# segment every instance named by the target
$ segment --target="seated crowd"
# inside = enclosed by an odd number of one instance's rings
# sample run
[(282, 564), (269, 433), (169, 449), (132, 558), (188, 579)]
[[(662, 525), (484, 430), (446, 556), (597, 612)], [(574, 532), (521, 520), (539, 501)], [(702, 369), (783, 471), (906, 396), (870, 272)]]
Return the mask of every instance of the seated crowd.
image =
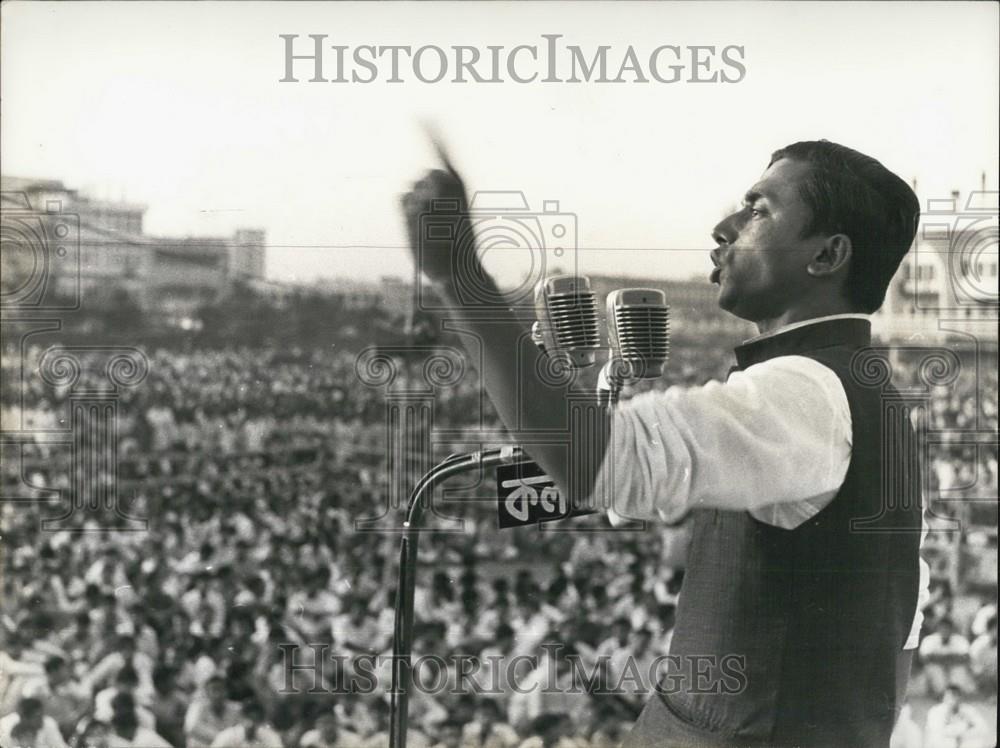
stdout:
[[(122, 393), (119, 415), (118, 511), (140, 520), (141, 526), (109, 531), (110, 513), (93, 510), (88, 532), (53, 529), (42, 522), (61, 513), (50, 489), (72, 489), (68, 455), (52, 444), (22, 445), (16, 463), (4, 456), (3, 495), (35, 498), (2, 504), (4, 611), (0, 634), (0, 747), (30, 746), (326, 748), (387, 745), (398, 534), (359, 531), (358, 519), (376, 519), (388, 507), (384, 475), (385, 388), (359, 382), (355, 355), (343, 351), (283, 354), (268, 350), (239, 349), (186, 352), (160, 350), (150, 357), (147, 381)], [(415, 602), (414, 662), (409, 746), (597, 748), (616, 745), (657, 683), (656, 663), (668, 654), (687, 531), (548, 533), (541, 544), (537, 528), (501, 533), (482, 507), (446, 506), (466, 524), (423, 543)], [(927, 603), (913, 689), (944, 704), (916, 726), (928, 742), (941, 731), (980, 730), (969, 701), (996, 700), (996, 588), (983, 592), (974, 607), (940, 580)], [(931, 498), (959, 493), (963, 485), (996, 497), (997, 451), (943, 443), (934, 455)], [(964, 378), (934, 394), (930, 411), (934, 429), (996, 428), (996, 391)], [(481, 398), (475, 375), (436, 396), (435, 424), (500, 428)], [(30, 379), (19, 393), (3, 387), (4, 421), (16, 405), (35, 429), (59, 422), (70, 394)], [(724, 375), (730, 361), (719, 350), (681, 351), (663, 383), (695, 384)], [(399, 363), (396, 385), (423, 373)], [(603, 516), (576, 519), (582, 528), (607, 527)], [(935, 502), (935, 513), (952, 517), (957, 502)], [(898, 376), (915, 378), (918, 372), (903, 367)]]

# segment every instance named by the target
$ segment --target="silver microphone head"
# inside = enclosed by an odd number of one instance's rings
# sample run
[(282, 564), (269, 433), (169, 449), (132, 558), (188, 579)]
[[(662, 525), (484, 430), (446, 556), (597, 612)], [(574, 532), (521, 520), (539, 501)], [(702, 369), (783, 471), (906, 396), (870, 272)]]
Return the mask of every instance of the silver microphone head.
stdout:
[(607, 314), (610, 342), (613, 354), (625, 367), (625, 379), (651, 379), (661, 377), (669, 352), (669, 308), (666, 303), (664, 293), (656, 289), (636, 288), (613, 291), (607, 298)]
[(587, 276), (564, 276), (547, 277), (537, 285), (535, 295), (537, 322), (533, 337), (549, 354), (558, 353), (568, 354), (574, 367), (581, 368), (594, 365), (600, 345), (597, 304)]

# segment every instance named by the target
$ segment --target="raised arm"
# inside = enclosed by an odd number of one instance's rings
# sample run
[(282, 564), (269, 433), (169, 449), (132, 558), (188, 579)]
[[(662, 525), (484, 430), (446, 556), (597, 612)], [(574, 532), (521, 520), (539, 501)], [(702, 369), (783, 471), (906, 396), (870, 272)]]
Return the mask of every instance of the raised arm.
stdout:
[[(597, 424), (571, 426), (568, 422), (568, 386), (548, 382), (538, 373), (545, 370), (546, 362), (539, 360), (543, 355), (531, 341), (524, 322), (503, 298), (495, 282), (485, 270), (474, 242), (457, 242), (451, 239), (426, 239), (419, 235), (421, 216), (429, 214), (438, 201), (453, 201), (457, 209), (447, 218), (456, 224), (450, 236), (457, 237), (459, 225), (467, 220), (469, 204), (463, 182), (444, 151), (438, 146), (443, 168), (429, 172), (401, 199), (414, 260), (425, 277), (433, 283), (450, 308), (452, 318), (471, 335), (463, 335), (463, 343), (474, 363), (482, 362), (480, 376), (486, 391), (506, 427), (511, 433), (544, 432), (547, 444), (533, 443), (527, 446), (531, 455), (565, 492), (572, 484), (582, 496), (589, 496), (603, 452), (572, 468), (574, 474), (571, 481), (570, 444), (579, 439), (601, 446), (606, 442), (599, 430), (608, 428), (606, 414), (602, 412)], [(490, 297), (501, 299), (484, 314), (483, 306), (471, 307), (463, 304), (460, 289), (467, 288), (472, 278), (480, 296), (485, 288)], [(443, 217), (436, 212), (434, 221), (439, 224)]]

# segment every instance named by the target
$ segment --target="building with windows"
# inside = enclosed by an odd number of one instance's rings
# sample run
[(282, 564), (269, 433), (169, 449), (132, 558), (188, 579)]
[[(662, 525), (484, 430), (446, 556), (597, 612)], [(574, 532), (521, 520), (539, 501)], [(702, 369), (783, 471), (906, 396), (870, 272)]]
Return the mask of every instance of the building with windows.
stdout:
[(3, 307), (36, 306), (63, 308), (99, 307), (124, 289), (139, 305), (163, 315), (166, 320), (191, 314), (197, 307), (220, 297), (236, 280), (261, 281), (265, 274), (266, 233), (258, 229), (238, 229), (232, 237), (196, 237), (174, 238), (148, 236), (143, 229), (144, 205), (94, 199), (57, 181), (3, 176), (2, 181)]
[(930, 200), (920, 222), (913, 246), (892, 282), (882, 309), (875, 317), (874, 326), (880, 337), (889, 340), (924, 340), (931, 341), (972, 339), (997, 344), (998, 310), (998, 193), (980, 190), (963, 197), (956, 190), (948, 200)]

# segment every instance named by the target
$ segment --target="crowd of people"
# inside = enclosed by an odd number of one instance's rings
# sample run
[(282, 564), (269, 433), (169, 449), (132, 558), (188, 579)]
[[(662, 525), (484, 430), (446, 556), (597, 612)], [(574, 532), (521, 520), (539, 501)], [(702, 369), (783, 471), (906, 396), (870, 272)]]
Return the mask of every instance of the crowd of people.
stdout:
[[(54, 529), (42, 523), (65, 509), (50, 490), (72, 491), (71, 450), (43, 439), (4, 456), (3, 495), (20, 499), (2, 503), (4, 612), (0, 629), (0, 746), (210, 747), (326, 748), (387, 745), (398, 533), (379, 531), (378, 518), (389, 509), (385, 471), (387, 392), (419, 389), (428, 372), (420, 361), (391, 361), (391, 376), (361, 371), (357, 351), (242, 349), (152, 351), (144, 381), (119, 391), (117, 505), (87, 512), (88, 533)], [(468, 502), (441, 505), (465, 523), (422, 542), (417, 591), (410, 746), (597, 748), (616, 745), (662, 674), (683, 574), (686, 527), (654, 532), (611, 531), (600, 515), (571, 520), (575, 527), (608, 532), (496, 531), (496, 517)], [(928, 602), (913, 691), (947, 705), (914, 724), (925, 737), (973, 732), (970, 701), (996, 700), (996, 585), (970, 609), (968, 592), (943, 579)], [(25, 431), (59, 430), (74, 392), (21, 372), (20, 355), (37, 363), (41, 350), (3, 351), (3, 422)], [(979, 495), (997, 494), (997, 448), (945, 443), (934, 453), (931, 498), (956, 498), (967, 485)], [(930, 415), (937, 430), (997, 429), (995, 370), (991, 387), (965, 374), (933, 391)], [(500, 430), (470, 367), (449, 385), (424, 388), (434, 399), (434, 426)], [(731, 362), (727, 351), (707, 347), (676, 349), (661, 387), (724, 377)], [(115, 512), (141, 521), (129, 531), (106, 531)], [(917, 382), (919, 368), (902, 365), (897, 375)], [(484, 499), (491, 495), (486, 484), (471, 492)], [(103, 374), (84, 364), (82, 377)], [(371, 532), (358, 519), (375, 519)], [(940, 512), (952, 517), (957, 501)]]

